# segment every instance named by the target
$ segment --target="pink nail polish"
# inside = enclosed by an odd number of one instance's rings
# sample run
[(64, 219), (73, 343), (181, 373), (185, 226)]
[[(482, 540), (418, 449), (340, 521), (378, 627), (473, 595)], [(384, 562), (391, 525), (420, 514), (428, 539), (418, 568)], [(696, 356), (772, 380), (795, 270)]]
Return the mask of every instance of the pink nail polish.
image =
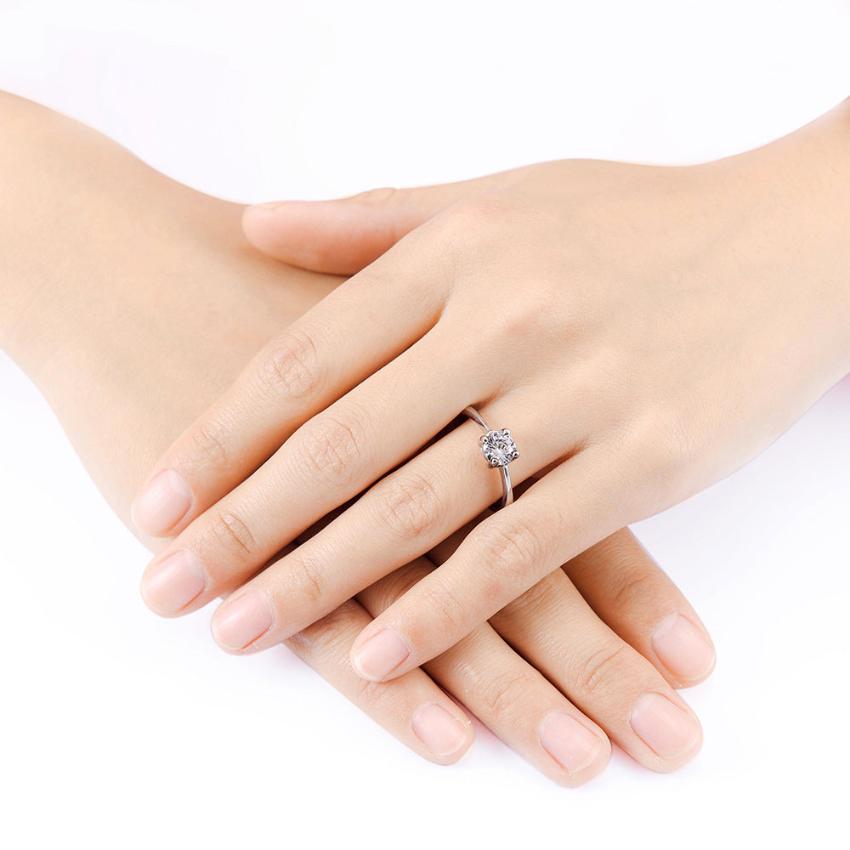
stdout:
[(674, 613), (663, 620), (656, 628), (652, 636), (652, 646), (661, 661), (670, 672), (682, 680), (691, 681), (702, 679), (710, 673), (715, 663), (715, 651), (707, 635), (690, 620), (681, 614)]
[(662, 695), (655, 693), (644, 693), (636, 702), (632, 710), (630, 721), (633, 730), (657, 755), (664, 759), (676, 759), (691, 751), (696, 751), (701, 743), (701, 729), (696, 718)]
[(187, 513), (192, 503), (191, 491), (183, 479), (176, 471), (169, 469), (160, 472), (149, 482), (142, 492), (134, 501), (131, 507), (131, 520), (138, 530), (154, 536), (162, 536), (172, 529)]
[(431, 753), (440, 758), (446, 758), (460, 751), (466, 744), (468, 737), (468, 729), (448, 711), (437, 703), (432, 703), (418, 707), (412, 718), (412, 728), (417, 736)]
[(266, 596), (259, 591), (249, 590), (232, 599), (225, 601), (215, 612), (212, 622), (212, 629), (215, 640), (224, 648), (233, 651), (242, 651), (271, 629), (273, 620), (272, 611)]
[(177, 614), (204, 591), (206, 584), (206, 578), (201, 563), (195, 554), (188, 550), (179, 550), (161, 561), (152, 563), (146, 570), (142, 580), (141, 590), (144, 601), (155, 612), (163, 616), (172, 616)]
[(375, 681), (381, 681), (403, 663), (411, 653), (408, 646), (395, 631), (389, 628), (383, 628), (359, 646), (355, 646), (352, 652), (352, 663), (358, 673), (364, 678)]
[(574, 774), (586, 768), (609, 752), (609, 746), (599, 735), (595, 734), (575, 718), (561, 711), (552, 711), (543, 718), (539, 730), (540, 743), (549, 755), (569, 774)]

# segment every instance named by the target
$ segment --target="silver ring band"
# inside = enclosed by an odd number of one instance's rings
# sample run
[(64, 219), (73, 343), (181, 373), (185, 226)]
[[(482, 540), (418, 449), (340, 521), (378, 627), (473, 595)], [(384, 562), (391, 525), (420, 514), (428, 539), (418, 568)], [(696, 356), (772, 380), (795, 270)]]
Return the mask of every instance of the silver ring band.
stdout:
[(519, 452), (509, 429), (491, 429), (481, 415), (475, 408), (470, 406), (464, 409), (463, 413), (482, 427), (485, 433), (480, 439), (480, 445), (483, 456), (491, 468), (497, 468), (501, 474), (503, 493), (499, 506), (500, 510), (513, 502), (513, 491), (509, 464), (519, 457)]

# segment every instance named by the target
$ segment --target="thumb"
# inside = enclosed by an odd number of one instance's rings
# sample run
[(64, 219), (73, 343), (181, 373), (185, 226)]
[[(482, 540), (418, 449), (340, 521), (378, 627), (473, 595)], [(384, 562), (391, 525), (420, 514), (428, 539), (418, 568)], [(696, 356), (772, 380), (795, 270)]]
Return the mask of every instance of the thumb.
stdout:
[(324, 201), (288, 201), (246, 207), (243, 216), (243, 228), (248, 241), (261, 251), (294, 266), (320, 272), (348, 275), (356, 273), (369, 264), (409, 232), (442, 210), (461, 199), (505, 181), (506, 173), (454, 183), (418, 188), (372, 190), (343, 199)]

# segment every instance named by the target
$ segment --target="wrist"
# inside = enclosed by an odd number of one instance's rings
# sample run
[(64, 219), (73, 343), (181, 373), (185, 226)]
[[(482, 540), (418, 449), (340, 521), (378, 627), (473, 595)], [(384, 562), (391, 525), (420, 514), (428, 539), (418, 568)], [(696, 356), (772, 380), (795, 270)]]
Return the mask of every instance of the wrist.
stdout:
[[(726, 182), (734, 203), (740, 203), (744, 219), (740, 226), (755, 251), (763, 254), (774, 268), (772, 290), (765, 295), (787, 307), (787, 330), (790, 343), (796, 335), (818, 349), (824, 371), (834, 383), (850, 371), (850, 99), (814, 122), (762, 148), (707, 166), (726, 169), (731, 182)], [(736, 238), (731, 246), (730, 258), (739, 245)]]

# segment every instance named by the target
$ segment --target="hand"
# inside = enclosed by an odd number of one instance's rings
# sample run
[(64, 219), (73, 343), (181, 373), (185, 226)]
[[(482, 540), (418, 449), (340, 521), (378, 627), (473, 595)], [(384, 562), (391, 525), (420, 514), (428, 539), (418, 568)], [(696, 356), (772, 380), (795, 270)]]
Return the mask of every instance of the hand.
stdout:
[[(0, 295), (11, 308), (0, 313), (0, 342), (38, 383), (88, 467), (119, 516), (128, 517), (129, 498), (158, 454), (234, 379), (236, 364), (245, 363), (275, 329), (289, 325), (337, 284), (336, 280), (283, 267), (246, 250), (238, 235), (238, 209), (168, 181), (98, 135), (26, 102), (0, 95), (0, 116), (9, 131), (0, 138), (0, 169), (5, 189), (0, 206)], [(506, 742), (555, 781), (575, 786), (603, 769), (610, 749), (606, 732), (645, 766), (666, 771), (686, 761), (700, 745), (699, 723), (669, 686), (692, 684), (707, 675), (714, 661), (711, 644), (692, 608), (628, 532), (620, 532), (574, 561), (558, 572), (423, 671), (415, 670), (389, 684), (365, 685), (348, 664), (347, 654), (358, 632), (434, 564), (423, 558), (397, 571), (288, 641), (288, 645), (343, 693), (418, 754), (443, 764), (458, 759), (473, 738), (469, 722), (447, 693), (461, 701)], [(457, 540), (442, 544), (434, 559), (445, 558)]]
[[(728, 473), (768, 444), (846, 371), (850, 362), (850, 194), (850, 109), (844, 107), (818, 124), (753, 154), (693, 168), (654, 168), (595, 162), (552, 162), (476, 182), (401, 194), (402, 217), (373, 216), (374, 236), (350, 246), (344, 232), (363, 205), (342, 205), (329, 228), (342, 230), (341, 267), (351, 269), (381, 255), (264, 348), (231, 388), (165, 453), (137, 504), (136, 520), (149, 533), (182, 532), (166, 553), (190, 560), (205, 584), (189, 609), (247, 581), (213, 616), (218, 643), (234, 653), (261, 649), (295, 633), (403, 562), (423, 554), (500, 496), (499, 476), (481, 461), (478, 426), (468, 421), (418, 452), (470, 403), (495, 427), (511, 426), (522, 455), (511, 467), (515, 482), (540, 477), (519, 500), (475, 527), (445, 564), (416, 584), (358, 636), (351, 659), (362, 676), (375, 681), (401, 675), (446, 650), (562, 563), (622, 526), (673, 504)], [(313, 223), (328, 207), (285, 206), (252, 212), (248, 222), (255, 236), (284, 256), (324, 265), (324, 254), (297, 250), (299, 215)], [(321, 533), (264, 569), (266, 563), (304, 528), (377, 482)], [(411, 230), (384, 254), (388, 242)]]

